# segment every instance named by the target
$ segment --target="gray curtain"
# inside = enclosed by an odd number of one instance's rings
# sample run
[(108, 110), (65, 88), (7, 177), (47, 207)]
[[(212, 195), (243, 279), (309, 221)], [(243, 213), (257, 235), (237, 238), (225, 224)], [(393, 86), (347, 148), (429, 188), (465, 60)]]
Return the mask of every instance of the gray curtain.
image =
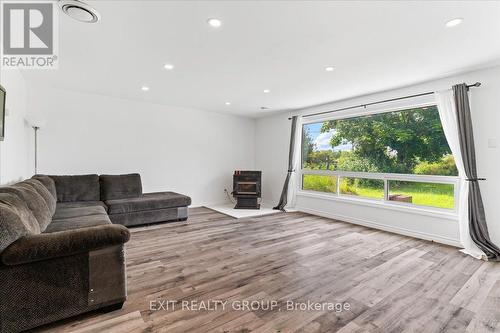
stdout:
[(288, 192), (288, 188), (290, 179), (293, 171), (294, 173), (293, 166), (295, 146), (295, 136), (297, 120), (297, 116), (292, 116), (291, 132), (289, 154), (288, 169), (286, 177), (281, 195), (280, 200), (277, 206), (273, 207), (273, 209), (278, 210), (284, 211), (284, 209), (287, 203)]
[(480, 249), (485, 253), (489, 260), (496, 261), (500, 261), (500, 250), (490, 239), (488, 229), (486, 222), (484, 208), (478, 180), (485, 180), (477, 177), (476, 160), (473, 133), (469, 102), (467, 85), (464, 83), (453, 86), (454, 97), (457, 114), (457, 118), (459, 134), (460, 148), (463, 159), (467, 179), (470, 183), (468, 200), (469, 210), (469, 230), (471, 238)]

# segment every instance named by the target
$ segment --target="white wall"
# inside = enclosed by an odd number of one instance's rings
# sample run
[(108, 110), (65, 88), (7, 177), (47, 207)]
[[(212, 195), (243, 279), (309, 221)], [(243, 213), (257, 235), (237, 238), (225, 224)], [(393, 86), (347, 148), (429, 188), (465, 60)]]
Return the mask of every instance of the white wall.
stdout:
[(8, 70), (0, 70), (0, 84), (7, 90), (6, 103), (5, 132), (5, 138), (3, 142), (0, 142), (0, 184), (8, 184), (26, 178), (29, 174), (30, 155), (31, 153), (30, 144), (32, 137), (32, 130), (26, 120), (26, 98), (27, 90), (25, 81), (19, 70), (10, 69)]
[(30, 111), (47, 123), (39, 131), (39, 173), (58, 174), (108, 173), (112, 174), (141, 172), (144, 191), (155, 191), (172, 190), (191, 196), (193, 200), (193, 206), (225, 202), (224, 188), (232, 189), (232, 175), (235, 169), (253, 169), (255, 160), (255, 120), (198, 110), (176, 107), (170, 107), (136, 101), (30, 86), (29, 105)]
[[(497, 201), (500, 196), (500, 175), (498, 171), (500, 163), (500, 137), (499, 133), (500, 119), (499, 111), (500, 101), (500, 67), (494, 67), (408, 87), (360, 97), (296, 111), (292, 114), (304, 114), (366, 103), (423, 92), (448, 89), (454, 84), (462, 82), (473, 83), (480, 80), (482, 87), (471, 89), (471, 106), (475, 138), (478, 169), (479, 176), (487, 178), (481, 185), (490, 235), (495, 243), (500, 245), (500, 206)], [(416, 214), (409, 214), (402, 211), (390, 210), (373, 206), (363, 206), (343, 201), (334, 201), (302, 196), (296, 201), (299, 209), (322, 215), (340, 218), (356, 223), (370, 224), (374, 226), (452, 244), (458, 242), (458, 225), (456, 221)], [(256, 169), (262, 169), (264, 175), (269, 175), (264, 186), (264, 201), (272, 204), (278, 201), (283, 180), (287, 166), (287, 155), (290, 133), (290, 121), (287, 119), (291, 113), (284, 113), (257, 120), (256, 129)], [(488, 141), (496, 141), (497, 147), (489, 147)]]

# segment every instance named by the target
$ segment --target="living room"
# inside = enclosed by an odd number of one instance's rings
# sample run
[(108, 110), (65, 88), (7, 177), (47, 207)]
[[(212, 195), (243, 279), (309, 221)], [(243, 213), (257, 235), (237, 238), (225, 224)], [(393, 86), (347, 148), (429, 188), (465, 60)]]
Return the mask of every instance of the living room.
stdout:
[(500, 1), (223, 1), (56, 0), (24, 2), (1, 0), (0, 132), (0, 332), (345, 332), (499, 332), (500, 248), (500, 190), (498, 138), (500, 91)]

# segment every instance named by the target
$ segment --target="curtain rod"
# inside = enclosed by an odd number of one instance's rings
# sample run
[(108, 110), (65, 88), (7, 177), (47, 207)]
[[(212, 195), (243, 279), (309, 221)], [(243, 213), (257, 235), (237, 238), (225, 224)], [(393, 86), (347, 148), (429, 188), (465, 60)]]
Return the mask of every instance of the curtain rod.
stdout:
[[(435, 93), (433, 92), (426, 92), (424, 93), (410, 95), (396, 98), (388, 99), (380, 101), (357, 105), (333, 110), (320, 112), (309, 114), (302, 116), (304, 118), (320, 115), (325, 114), (336, 112), (348, 110), (362, 107), (365, 108), (368, 106), (384, 103), (411, 98), (429, 95)], [(476, 87), (482, 86), (480, 82), (476, 82), (476, 83), (469, 85), (467, 85), (467, 88)], [(290, 116), (289, 120), (293, 119)]]

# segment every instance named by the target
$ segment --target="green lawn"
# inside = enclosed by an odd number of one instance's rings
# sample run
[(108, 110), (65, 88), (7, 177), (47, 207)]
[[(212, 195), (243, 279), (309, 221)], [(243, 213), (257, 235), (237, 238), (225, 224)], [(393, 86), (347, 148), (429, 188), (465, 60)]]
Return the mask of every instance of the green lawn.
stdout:
[(326, 176), (322, 175), (303, 175), (303, 190), (310, 190), (322, 192), (332, 193), (336, 193), (336, 189), (337, 177)]
[(410, 196), (412, 196), (412, 203), (419, 205), (430, 206), (442, 208), (453, 209), (454, 207), (454, 185), (450, 184), (420, 183), (399, 181), (390, 181), (389, 186), (390, 190), (389, 194), (400, 194)]
[[(408, 196), (412, 196), (412, 203), (418, 205), (429, 206), (441, 208), (454, 209), (454, 186), (450, 184), (419, 183), (404, 181), (389, 181), (390, 195), (396, 194)], [(380, 199), (384, 197), (383, 181), (376, 181), (369, 186), (363, 185), (356, 181), (349, 184), (346, 179), (342, 179), (340, 186), (341, 194), (346, 194), (369, 198)], [(336, 177), (320, 175), (304, 175), (303, 184), (303, 189), (317, 191), (321, 192), (336, 193)]]

